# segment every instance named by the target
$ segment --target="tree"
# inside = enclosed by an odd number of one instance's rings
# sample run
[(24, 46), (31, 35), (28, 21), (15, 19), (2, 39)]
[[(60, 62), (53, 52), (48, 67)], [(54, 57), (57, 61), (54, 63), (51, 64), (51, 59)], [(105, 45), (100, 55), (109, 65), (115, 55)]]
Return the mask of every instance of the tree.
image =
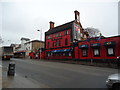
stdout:
[(86, 31), (87, 31), (89, 35), (90, 38), (95, 37), (97, 37), (101, 35), (100, 30), (97, 29), (92, 27), (88, 27), (83, 30)]

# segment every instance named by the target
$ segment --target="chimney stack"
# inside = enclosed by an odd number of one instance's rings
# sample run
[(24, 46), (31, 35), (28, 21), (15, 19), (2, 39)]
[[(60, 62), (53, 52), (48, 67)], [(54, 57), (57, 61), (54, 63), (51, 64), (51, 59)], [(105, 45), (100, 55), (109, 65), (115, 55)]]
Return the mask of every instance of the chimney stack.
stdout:
[(75, 20), (76, 22), (80, 22), (80, 13), (76, 10), (74, 11), (75, 15)]
[(50, 22), (50, 29), (54, 28), (54, 22), (50, 21), (49, 24)]

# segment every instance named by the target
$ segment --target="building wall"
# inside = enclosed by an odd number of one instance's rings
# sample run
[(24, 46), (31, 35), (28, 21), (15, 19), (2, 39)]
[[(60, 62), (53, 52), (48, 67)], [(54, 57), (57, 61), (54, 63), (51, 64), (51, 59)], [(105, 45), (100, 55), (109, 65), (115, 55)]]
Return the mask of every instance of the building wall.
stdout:
[[(70, 49), (71, 43), (70, 44), (71, 40), (71, 29), (67, 29), (67, 30), (62, 31), (52, 34), (48, 36), (46, 36), (46, 52), (56, 50), (66, 49)], [(59, 55), (55, 55), (47, 56), (46, 54), (46, 59), (62, 59), (62, 58), (66, 59), (73, 58), (70, 56), (63, 56), (64, 53), (59, 53)], [(65, 45), (65, 42), (67, 39), (67, 43)], [(50, 43), (50, 45), (47, 44)]]
[[(71, 35), (70, 36), (71, 32), (70, 34), (71, 30), (69, 29), (67, 30), (66, 30), (59, 32), (49, 35), (46, 36), (46, 49), (54, 48), (52, 49), (62, 47), (70, 46), (70, 42), (71, 38), (70, 39)], [(69, 40), (68, 41), (67, 45), (65, 45), (65, 39)], [(64, 33), (67, 32), (67, 35)], [(49, 42), (50, 45), (48, 45)], [(57, 37), (57, 35), (58, 35), (58, 36)], [(54, 43), (54, 44), (53, 45), (53, 43)], [(57, 44), (58, 44), (58, 45), (57, 46)]]
[(21, 40), (21, 50), (26, 50), (25, 43), (30, 42), (30, 40)]
[[(76, 56), (75, 59), (116, 59), (118, 55), (119, 57), (120, 55), (120, 39), (119, 41), (120, 37), (120, 36), (116, 37), (111, 37), (99, 40), (95, 40), (87, 41), (79, 42), (78, 46), (76, 50), (77, 53), (77, 50), (79, 54), (77, 58)], [(94, 50), (93, 52), (94, 48), (90, 47), (92, 46), (90, 45), (95, 43), (100, 43), (100, 48), (99, 46), (100, 50), (100, 56), (94, 56)], [(87, 52), (87, 56), (85, 57), (82, 56), (82, 50), (84, 50), (80, 48), (79, 49), (80, 45), (84, 45), (87, 44), (88, 45)], [(112, 56), (108, 56), (108, 49), (107, 48), (109, 47), (114, 48), (114, 52), (116, 54)], [(105, 42), (114, 42), (115, 41), (116, 42), (115, 46), (104, 46)]]
[(44, 48), (44, 42), (32, 42), (32, 51), (36, 51), (35, 52), (40, 48)]

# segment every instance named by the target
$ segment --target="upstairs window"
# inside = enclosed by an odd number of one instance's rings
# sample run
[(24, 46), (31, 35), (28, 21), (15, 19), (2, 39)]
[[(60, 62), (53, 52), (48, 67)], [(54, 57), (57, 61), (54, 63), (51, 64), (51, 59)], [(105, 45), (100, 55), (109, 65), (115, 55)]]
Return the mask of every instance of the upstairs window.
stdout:
[(59, 46), (61, 46), (61, 41), (59, 41)]
[(48, 48), (50, 48), (50, 42), (48, 42)]
[(52, 37), (48, 36), (48, 40), (49, 39)]
[(56, 45), (57, 46), (59, 46), (59, 42), (57, 40)]
[(65, 41), (65, 45), (68, 45), (68, 39), (66, 37)]
[(56, 34), (56, 37), (60, 36), (58, 35), (60, 34)]
[(59, 36), (61, 36), (61, 33), (59, 33)]
[(53, 39), (55, 36), (55, 34), (53, 34)]
[(65, 35), (68, 35), (68, 31), (65, 31)]

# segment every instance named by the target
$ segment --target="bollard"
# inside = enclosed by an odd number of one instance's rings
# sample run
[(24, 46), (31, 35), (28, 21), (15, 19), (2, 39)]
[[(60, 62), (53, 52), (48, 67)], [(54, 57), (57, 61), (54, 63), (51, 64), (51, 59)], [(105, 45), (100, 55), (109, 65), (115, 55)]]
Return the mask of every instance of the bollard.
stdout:
[(10, 76), (14, 76), (15, 74), (15, 63), (14, 62), (10, 62), (9, 65), (7, 75)]

